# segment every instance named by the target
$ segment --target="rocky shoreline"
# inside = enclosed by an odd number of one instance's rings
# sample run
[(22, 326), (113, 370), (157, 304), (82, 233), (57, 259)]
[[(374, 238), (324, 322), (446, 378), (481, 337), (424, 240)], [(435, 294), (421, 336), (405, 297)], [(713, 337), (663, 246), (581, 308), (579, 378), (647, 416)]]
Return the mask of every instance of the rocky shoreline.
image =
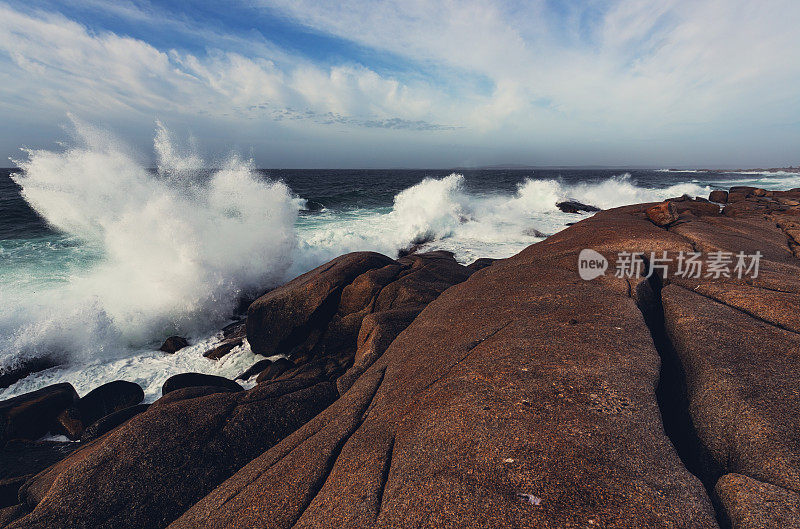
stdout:
[[(447, 251), (412, 254), (396, 259), (369, 252), (346, 254), (254, 300), (243, 323), (224, 329), (224, 342), (206, 354), (213, 362), (247, 339), (254, 354), (283, 359), (261, 361), (239, 378), (258, 382), (248, 391), (232, 380), (200, 374), (177, 375), (165, 383), (162, 397), (148, 407), (135, 387), (124, 381), (107, 384), (81, 398), (65, 383), (0, 402), (0, 527), (222, 527), (359, 527), (382, 526), (487, 527), (792, 527), (800, 517), (800, 328), (800, 190), (777, 192), (738, 186), (704, 199), (678, 198), (659, 204), (641, 204), (600, 212), (510, 258), (460, 266)], [(761, 256), (757, 276), (679, 277), (656, 272), (655, 257), (663, 255), (731, 253)], [(578, 277), (578, 254), (592, 248), (609, 262), (622, 254), (642, 255), (646, 277), (608, 272), (588, 281)], [(75, 442), (39, 441), (46, 432), (61, 432)], [(183, 345), (176, 337), (165, 350)]]

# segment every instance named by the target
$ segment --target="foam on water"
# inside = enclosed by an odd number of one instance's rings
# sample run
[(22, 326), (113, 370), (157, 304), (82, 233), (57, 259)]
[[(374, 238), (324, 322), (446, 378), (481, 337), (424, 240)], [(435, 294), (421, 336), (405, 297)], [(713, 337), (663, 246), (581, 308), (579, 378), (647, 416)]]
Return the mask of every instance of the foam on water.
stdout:
[(415, 241), (429, 241), (423, 246), (428, 249), (445, 249), (454, 252), (459, 261), (467, 263), (479, 257), (506, 258), (542, 239), (536, 232), (552, 234), (564, 228), (567, 224), (588, 216), (563, 213), (555, 206), (558, 201), (573, 199), (605, 209), (633, 203), (654, 201), (685, 194), (696, 195), (708, 194), (711, 188), (690, 182), (657, 189), (641, 188), (626, 174), (595, 183), (569, 185), (557, 180), (526, 179), (518, 185), (514, 194), (489, 193), (485, 194), (471, 194), (465, 191), (464, 176), (454, 173), (441, 179), (429, 178), (401, 192), (395, 197), (393, 207), (383, 210), (350, 212), (346, 215), (332, 216), (321, 226), (318, 220), (300, 224), (301, 243), (307, 255), (331, 258), (345, 251), (369, 249), (391, 254)]
[[(284, 280), (297, 244), (294, 223), (302, 203), (284, 183), (265, 180), (249, 161), (233, 157), (222, 162), (219, 169), (203, 172), (204, 163), (194, 152), (177, 147), (164, 127), (158, 125), (155, 144), (159, 170), (152, 172), (108, 133), (74, 121), (74, 141), (62, 151), (26, 150), (27, 159), (17, 162), (23, 171), (13, 178), (22, 188), (22, 196), (47, 222), (63, 234), (51, 239), (72, 242), (74, 249), (91, 256), (77, 263), (57, 262), (37, 286), (4, 276), (0, 305), (0, 369), (11, 367), (28, 356), (51, 356), (65, 362), (85, 364), (128, 357), (133, 351), (149, 348), (170, 333), (179, 333), (198, 339), (229, 318), (239, 298)], [(54, 241), (41, 240), (24, 243), (46, 246)], [(7, 273), (27, 276), (18, 268)]]

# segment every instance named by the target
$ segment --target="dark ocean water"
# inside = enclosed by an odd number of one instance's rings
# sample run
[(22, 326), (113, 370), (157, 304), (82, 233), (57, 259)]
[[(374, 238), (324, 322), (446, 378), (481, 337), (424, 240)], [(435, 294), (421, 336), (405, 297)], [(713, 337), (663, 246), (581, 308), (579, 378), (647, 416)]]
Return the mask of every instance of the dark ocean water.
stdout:
[[(569, 186), (580, 183), (595, 184), (626, 173), (630, 175), (631, 181), (644, 188), (661, 188), (689, 181), (696, 181), (701, 185), (714, 185), (719, 179), (717, 175), (640, 170), (577, 170), (571, 169), (555, 170), (368, 170), (260, 170), (265, 177), (284, 181), (297, 195), (331, 211), (346, 211), (391, 207), (395, 196), (401, 191), (421, 182), (424, 178), (442, 178), (454, 172), (464, 175), (464, 189), (470, 194), (514, 193), (518, 185), (527, 179), (556, 180)], [(40, 217), (20, 195), (21, 188), (9, 177), (19, 169), (0, 169), (0, 240), (40, 236), (52, 233), (46, 221)], [(751, 181), (753, 175), (727, 174), (725, 180)]]

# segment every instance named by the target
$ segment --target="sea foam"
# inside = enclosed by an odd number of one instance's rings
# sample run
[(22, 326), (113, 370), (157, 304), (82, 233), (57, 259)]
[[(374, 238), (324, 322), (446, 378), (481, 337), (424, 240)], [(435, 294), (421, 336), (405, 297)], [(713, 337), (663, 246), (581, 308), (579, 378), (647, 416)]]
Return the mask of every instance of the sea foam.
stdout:
[(262, 178), (251, 161), (232, 156), (213, 170), (193, 150), (179, 147), (160, 123), (154, 144), (158, 170), (150, 170), (126, 146), (105, 132), (73, 119), (73, 141), (61, 150), (26, 150), (26, 159), (17, 162), (22, 171), (12, 178), (21, 186), (24, 199), (52, 226), (84, 247), (94, 248), (98, 259), (59, 281), (44, 285), (35, 291), (3, 285), (3, 301), (0, 305), (0, 350), (5, 351), (0, 369), (9, 367), (28, 356), (50, 356), (62, 361), (85, 361), (109, 360), (130, 354), (131, 350), (151, 346), (173, 332), (198, 338), (230, 317), (238, 299), (285, 280), (297, 243), (294, 225), (302, 203), (285, 184)]

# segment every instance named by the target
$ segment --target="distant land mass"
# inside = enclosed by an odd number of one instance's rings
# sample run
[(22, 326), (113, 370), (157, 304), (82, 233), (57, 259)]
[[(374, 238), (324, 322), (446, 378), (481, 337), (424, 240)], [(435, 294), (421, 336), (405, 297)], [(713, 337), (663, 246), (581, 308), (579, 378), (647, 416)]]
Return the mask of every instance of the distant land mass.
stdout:
[[(793, 173), (800, 173), (800, 165), (796, 166), (792, 166), (777, 168), (770, 168), (766, 169), (764, 168), (742, 169), (701, 169), (701, 171), (713, 173), (749, 172), (774, 173), (782, 172)], [(672, 170), (678, 171), (678, 169), (669, 169)]]

